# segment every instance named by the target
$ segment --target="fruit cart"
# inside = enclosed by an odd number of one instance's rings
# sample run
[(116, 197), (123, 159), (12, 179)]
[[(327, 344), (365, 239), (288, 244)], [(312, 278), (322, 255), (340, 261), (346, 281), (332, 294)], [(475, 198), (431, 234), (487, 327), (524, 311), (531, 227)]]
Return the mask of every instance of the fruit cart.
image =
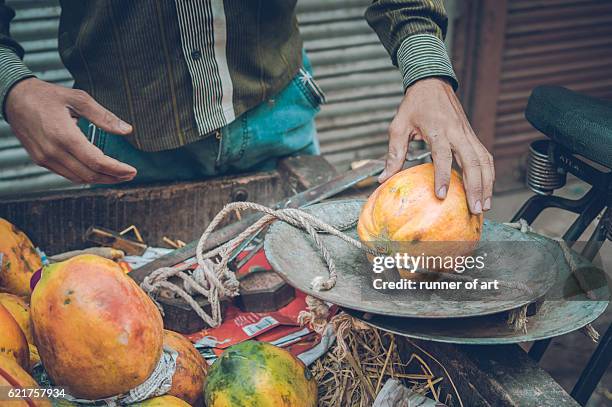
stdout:
[[(233, 201), (255, 201), (266, 205), (270, 205), (297, 192), (329, 180), (335, 173), (334, 168), (321, 157), (295, 157), (281, 161), (275, 171), (214, 179), (206, 181), (154, 186), (108, 189), (73, 190), (1, 199), (0, 204), (0, 217), (8, 219), (28, 234), (32, 240), (49, 254), (84, 248), (85, 231), (93, 225), (117, 231), (136, 224), (146, 242), (161, 246), (168, 237), (189, 241), (196, 239), (214, 216), (226, 204)], [(518, 345), (457, 345), (416, 339), (404, 340), (400, 336), (398, 345), (402, 355), (425, 352), (437, 359), (453, 378), (453, 383), (466, 406), (570, 406), (578, 404), (548, 374), (538, 367)], [(166, 318), (182, 318), (180, 313)]]

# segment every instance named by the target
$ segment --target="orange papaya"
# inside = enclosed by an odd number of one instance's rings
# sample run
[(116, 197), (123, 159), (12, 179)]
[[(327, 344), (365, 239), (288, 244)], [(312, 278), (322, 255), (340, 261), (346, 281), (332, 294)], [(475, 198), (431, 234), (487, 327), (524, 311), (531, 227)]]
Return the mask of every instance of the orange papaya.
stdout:
[(168, 394), (175, 396), (187, 402), (193, 406), (203, 406), (203, 388), (206, 376), (208, 365), (204, 359), (190, 341), (181, 334), (168, 330), (164, 330), (164, 344), (178, 352), (178, 356), (176, 369), (172, 379), (172, 386)]

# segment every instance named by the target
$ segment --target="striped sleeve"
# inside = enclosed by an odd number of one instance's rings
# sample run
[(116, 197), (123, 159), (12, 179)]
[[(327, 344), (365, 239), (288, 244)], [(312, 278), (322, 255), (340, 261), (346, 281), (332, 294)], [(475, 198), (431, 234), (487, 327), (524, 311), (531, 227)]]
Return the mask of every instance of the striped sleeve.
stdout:
[(10, 48), (0, 46), (0, 105), (2, 109), (0, 112), (3, 119), (5, 119), (5, 101), (9, 91), (19, 81), (29, 77), (33, 77), (34, 75), (27, 67), (15, 52)]
[(373, 0), (371, 5), (366, 9), (365, 17), (369, 24), (375, 31), (391, 57), (393, 63), (399, 67), (403, 75), (403, 82), (405, 88), (420, 79), (433, 76), (440, 76), (449, 79), (456, 90), (458, 84), (443, 42), (447, 30), (448, 20), (443, 0)]
[(448, 79), (456, 90), (458, 86), (458, 82), (443, 41), (434, 35), (428, 34), (418, 34), (406, 38), (401, 44), (397, 53), (397, 62), (403, 77), (403, 84), (405, 89), (420, 79), (428, 77), (444, 77)]

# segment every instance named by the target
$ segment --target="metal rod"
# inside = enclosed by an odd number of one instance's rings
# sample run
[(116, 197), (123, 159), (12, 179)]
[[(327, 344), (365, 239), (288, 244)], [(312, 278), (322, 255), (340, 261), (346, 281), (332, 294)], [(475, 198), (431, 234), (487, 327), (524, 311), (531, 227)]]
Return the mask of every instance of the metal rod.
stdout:
[(528, 352), (528, 356), (537, 363), (541, 360), (552, 340), (551, 338), (548, 339), (540, 340), (533, 343), (531, 347)]
[(612, 361), (612, 323), (602, 338), (600, 339), (599, 344), (579, 378), (570, 395), (581, 405), (585, 406), (596, 387)]

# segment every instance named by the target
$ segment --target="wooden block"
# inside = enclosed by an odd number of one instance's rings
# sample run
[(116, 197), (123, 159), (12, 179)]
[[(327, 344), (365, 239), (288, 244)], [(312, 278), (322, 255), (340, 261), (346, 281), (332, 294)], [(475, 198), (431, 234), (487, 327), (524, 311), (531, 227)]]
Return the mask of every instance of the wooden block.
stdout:
[(245, 311), (256, 312), (262, 312), (275, 311), (285, 306), (295, 298), (295, 292), (294, 288), (288, 285), (278, 274), (271, 270), (262, 270), (251, 271), (240, 280), (240, 295), (237, 299), (237, 303), (240, 308)]
[[(164, 328), (170, 330), (186, 334), (193, 333), (209, 327), (202, 319), (198, 317), (194, 310), (180, 298), (173, 299), (165, 298), (162, 303), (164, 310)], [(198, 304), (203, 308), (206, 313), (210, 315), (211, 311), (210, 303), (201, 297), (197, 299)], [(227, 307), (232, 300), (224, 299), (221, 302), (221, 313), (223, 317)]]
[(243, 198), (247, 192), (247, 200), (269, 205), (274, 203), (293, 192), (285, 190), (278, 171), (223, 177), (207, 180), (172, 184), (129, 187), (102, 188), (62, 191), (53, 191), (0, 199), (0, 216), (10, 221), (26, 233), (34, 243), (50, 255), (84, 248), (88, 246), (84, 238), (85, 231), (92, 225), (100, 226), (109, 230), (119, 231), (131, 224), (137, 225), (145, 242), (152, 246), (166, 246), (162, 237), (167, 236), (185, 241), (197, 240), (212, 218), (234, 197)]

